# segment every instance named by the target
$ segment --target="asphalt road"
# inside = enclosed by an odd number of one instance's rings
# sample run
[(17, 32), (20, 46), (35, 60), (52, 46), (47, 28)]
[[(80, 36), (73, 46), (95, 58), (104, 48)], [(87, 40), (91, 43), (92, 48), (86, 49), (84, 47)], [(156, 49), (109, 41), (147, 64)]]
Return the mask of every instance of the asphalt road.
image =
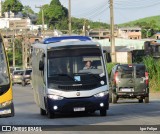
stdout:
[(138, 103), (138, 100), (135, 99), (131, 100), (119, 100), (117, 104), (110, 104), (110, 109), (108, 110), (108, 114), (106, 117), (102, 117), (99, 115), (99, 111), (97, 111), (93, 114), (57, 114), (54, 119), (48, 119), (47, 116), (41, 116), (40, 113), (39, 107), (35, 104), (33, 94), (33, 92), (30, 86), (23, 87), (20, 85), (16, 85), (13, 87), (14, 95), (15, 115), (14, 117), (6, 118), (0, 118), (0, 125), (160, 125), (160, 99), (155, 98), (157, 99), (152, 98), (149, 104), (142, 103)]

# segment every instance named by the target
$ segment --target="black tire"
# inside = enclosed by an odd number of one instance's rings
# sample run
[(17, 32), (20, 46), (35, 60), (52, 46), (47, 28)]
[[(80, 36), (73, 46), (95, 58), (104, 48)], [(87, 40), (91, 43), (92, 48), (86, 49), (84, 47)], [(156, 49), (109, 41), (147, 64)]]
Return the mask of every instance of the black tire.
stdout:
[(43, 110), (41, 107), (40, 110), (40, 114), (42, 115), (46, 115), (46, 110)]
[(117, 103), (118, 98), (117, 100), (117, 94), (116, 96), (113, 92), (112, 94), (112, 102), (113, 104)]
[(54, 113), (49, 111), (47, 113), (48, 118), (50, 119), (54, 118)]
[(95, 110), (91, 111), (88, 113), (94, 114), (95, 112)]
[(24, 81), (22, 81), (22, 86), (25, 86), (26, 85)]
[(101, 109), (100, 112), (100, 116), (106, 116), (107, 114), (107, 113), (106, 109)]
[(143, 103), (143, 99), (141, 97), (139, 100), (139, 103)]
[(149, 103), (149, 97), (145, 97), (144, 101), (145, 103)]
[(13, 117), (15, 115), (14, 104), (12, 104), (12, 108), (11, 117)]
[(109, 96), (109, 103), (112, 103), (112, 93), (110, 93)]

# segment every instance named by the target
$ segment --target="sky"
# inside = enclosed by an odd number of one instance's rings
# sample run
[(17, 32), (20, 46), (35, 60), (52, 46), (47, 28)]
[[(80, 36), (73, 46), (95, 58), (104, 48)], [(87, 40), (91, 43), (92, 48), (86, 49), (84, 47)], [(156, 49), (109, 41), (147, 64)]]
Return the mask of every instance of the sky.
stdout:
[[(114, 2), (113, 7), (114, 5), (114, 22), (115, 24), (119, 24), (135, 20), (146, 17), (160, 15), (160, 0), (113, 0)], [(109, 24), (110, 22), (110, 17), (109, 0), (71, 0), (71, 16), (73, 17), (82, 18), (86, 18), (91, 20), (96, 21), (104, 22)], [(45, 4), (50, 4), (51, 0), (20, 0), (23, 5), (29, 5), (35, 12), (39, 12), (39, 8), (35, 8), (35, 6), (39, 6)], [(68, 8), (68, 0), (60, 0), (61, 4), (67, 8)]]

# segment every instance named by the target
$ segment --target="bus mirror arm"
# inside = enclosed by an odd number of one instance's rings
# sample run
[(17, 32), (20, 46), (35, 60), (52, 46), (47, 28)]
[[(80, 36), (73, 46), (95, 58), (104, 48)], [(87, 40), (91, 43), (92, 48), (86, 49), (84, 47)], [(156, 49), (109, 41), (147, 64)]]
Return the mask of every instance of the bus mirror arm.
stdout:
[(40, 60), (39, 65), (39, 70), (42, 71), (44, 70), (44, 62)]

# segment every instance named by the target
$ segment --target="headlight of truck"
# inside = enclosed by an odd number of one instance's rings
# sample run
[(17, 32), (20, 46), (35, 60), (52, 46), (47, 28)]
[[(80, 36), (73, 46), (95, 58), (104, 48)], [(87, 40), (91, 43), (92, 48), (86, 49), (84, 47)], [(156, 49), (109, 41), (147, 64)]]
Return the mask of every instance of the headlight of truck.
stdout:
[(55, 100), (62, 100), (64, 98), (62, 96), (54, 95), (48, 95), (48, 98)]
[(0, 104), (0, 108), (2, 108), (6, 106), (11, 104), (12, 103), (11, 99), (10, 101), (7, 101)]
[(107, 93), (108, 95), (108, 91), (103, 91), (105, 92), (101, 92), (99, 93), (94, 95), (94, 97), (104, 97)]

